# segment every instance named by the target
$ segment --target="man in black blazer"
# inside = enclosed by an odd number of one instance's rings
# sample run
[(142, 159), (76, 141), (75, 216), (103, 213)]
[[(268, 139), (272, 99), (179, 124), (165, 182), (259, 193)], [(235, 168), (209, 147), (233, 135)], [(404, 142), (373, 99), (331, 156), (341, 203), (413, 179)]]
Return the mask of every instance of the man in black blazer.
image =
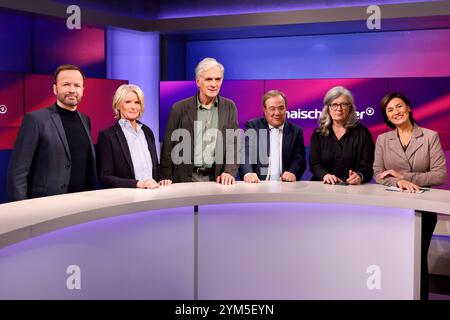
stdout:
[(83, 96), (84, 76), (82, 72), (78, 67), (71, 65), (62, 65), (56, 69), (53, 90), (57, 100), (52, 106), (26, 114), (22, 123), (9, 164), (7, 176), (7, 191), (10, 202), (11, 201), (96, 189), (96, 177), (95, 154), (90, 133), (90, 118), (76, 110)]
[(281, 92), (277, 90), (272, 90), (263, 95), (263, 107), (265, 117), (251, 120), (246, 123), (244, 139), (245, 157), (240, 169), (243, 180), (250, 183), (256, 183), (262, 180), (278, 180), (290, 182), (300, 180), (306, 166), (304, 141), (302, 129), (295, 125), (285, 120), (286, 116), (287, 101), (285, 95)]
[(161, 155), (161, 174), (163, 179), (169, 179), (175, 182), (185, 182), (214, 181), (224, 184), (233, 184), (239, 165), (238, 145), (239, 141), (239, 132), (237, 118), (237, 110), (233, 101), (218, 95), (223, 79), (224, 69), (222, 65), (213, 58), (205, 58), (196, 66), (196, 82), (199, 90), (196, 95), (178, 102), (173, 105), (166, 128)]

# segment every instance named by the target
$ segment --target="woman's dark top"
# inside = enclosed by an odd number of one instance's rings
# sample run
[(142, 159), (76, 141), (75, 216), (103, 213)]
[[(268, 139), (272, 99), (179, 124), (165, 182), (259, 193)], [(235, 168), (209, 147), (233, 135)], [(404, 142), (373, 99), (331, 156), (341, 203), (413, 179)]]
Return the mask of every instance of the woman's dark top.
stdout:
[(316, 129), (311, 137), (309, 157), (310, 170), (313, 174), (312, 181), (322, 181), (325, 174), (332, 174), (344, 181), (349, 178), (349, 170), (355, 171), (362, 176), (362, 183), (368, 182), (372, 179), (373, 171), (374, 151), (375, 147), (370, 130), (361, 124), (357, 124), (354, 128), (347, 128), (346, 132), (339, 141), (331, 127), (330, 132), (328, 136), (321, 135)]

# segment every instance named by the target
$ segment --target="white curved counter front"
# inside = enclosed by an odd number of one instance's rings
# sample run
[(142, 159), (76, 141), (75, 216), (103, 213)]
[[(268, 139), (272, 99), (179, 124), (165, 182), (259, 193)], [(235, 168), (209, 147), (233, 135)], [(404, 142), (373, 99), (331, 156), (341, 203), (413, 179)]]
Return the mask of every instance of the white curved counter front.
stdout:
[(317, 299), (410, 299), (418, 297), (418, 282), (420, 235), (420, 210), (450, 215), (450, 191), (433, 189), (420, 194), (388, 192), (384, 186), (373, 184), (358, 186), (335, 186), (314, 182), (301, 181), (294, 183), (266, 182), (258, 184), (246, 184), (241, 182), (228, 186), (213, 183), (183, 183), (152, 190), (128, 189), (110, 189), (27, 200), (0, 205), (0, 298), (113, 299)]

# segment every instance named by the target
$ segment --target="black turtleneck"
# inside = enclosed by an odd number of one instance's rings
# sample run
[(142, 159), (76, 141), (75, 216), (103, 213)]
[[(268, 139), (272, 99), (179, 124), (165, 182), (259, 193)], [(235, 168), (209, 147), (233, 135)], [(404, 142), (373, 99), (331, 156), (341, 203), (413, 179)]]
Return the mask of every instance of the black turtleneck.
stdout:
[(66, 136), (71, 156), (71, 172), (69, 184), (67, 192), (69, 193), (74, 192), (79, 192), (89, 190), (90, 180), (90, 157), (91, 155), (89, 139), (81, 121), (80, 117), (76, 111), (70, 111), (59, 106), (57, 106), (57, 110), (62, 122)]

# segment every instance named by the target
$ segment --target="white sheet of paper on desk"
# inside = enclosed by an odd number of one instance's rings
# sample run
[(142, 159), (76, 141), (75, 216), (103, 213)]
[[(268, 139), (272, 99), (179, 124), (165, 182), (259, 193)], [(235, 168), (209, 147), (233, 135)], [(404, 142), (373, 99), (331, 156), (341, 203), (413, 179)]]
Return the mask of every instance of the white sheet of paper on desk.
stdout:
[[(402, 191), (402, 189), (398, 187), (392, 186), (391, 186), (386, 189), (388, 191), (405, 192), (409, 192), (406, 190)], [(413, 193), (422, 193), (427, 189), (422, 189), (422, 188), (418, 191)]]

